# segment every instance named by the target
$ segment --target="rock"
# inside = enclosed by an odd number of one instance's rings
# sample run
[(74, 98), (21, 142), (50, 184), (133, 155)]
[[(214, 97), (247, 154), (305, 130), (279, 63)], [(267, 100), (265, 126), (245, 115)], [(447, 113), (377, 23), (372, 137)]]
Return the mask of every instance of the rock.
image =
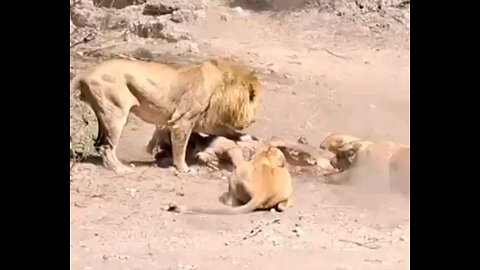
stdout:
[(281, 242), (283, 238), (280, 236), (272, 236), (268, 238), (267, 241), (273, 244), (273, 246), (277, 246), (280, 245)]
[(127, 17), (123, 15), (109, 13), (105, 16), (104, 23), (102, 26), (103, 29), (107, 29), (112, 30), (127, 28), (129, 23), (129, 21)]
[(165, 35), (161, 32), (164, 30), (165, 26), (165, 22), (160, 21), (156, 21), (142, 22), (137, 21), (132, 24), (131, 29), (132, 33), (139, 37), (144, 38), (163, 38), (164, 36)]
[(230, 16), (226, 14), (222, 14), (220, 17), (220, 20), (225, 21), (229, 21), (230, 20)]
[(151, 51), (147, 49), (143, 48), (137, 48), (132, 54), (133, 57), (137, 59), (145, 61), (149, 61), (153, 60), (154, 57)]
[(155, 16), (159, 16), (168, 14), (172, 14), (173, 12), (174, 11), (179, 9), (179, 7), (174, 5), (175, 4), (170, 1), (150, 0), (149, 0), (145, 6), (142, 14), (145, 15)]
[(131, 257), (128, 255), (118, 255), (118, 259), (121, 260), (127, 260)]
[(126, 191), (128, 191), (131, 197), (135, 197), (137, 190), (138, 189), (132, 188), (126, 188)]
[(205, 19), (206, 17), (206, 11), (204, 10), (198, 10), (194, 11), (195, 15), (196, 13), (197, 19)]
[(231, 9), (238, 15), (242, 15), (243, 13), (243, 9), (240, 7), (238, 6)]
[(296, 227), (291, 231), (294, 232), (297, 237), (300, 237), (304, 235), (304, 233), (302, 229), (298, 227)]
[(143, 4), (147, 1), (145, 0), (92, 0), (93, 4), (98, 7), (121, 9), (132, 5), (138, 5)]
[(179, 40), (175, 47), (180, 51), (185, 52), (196, 54), (200, 53), (200, 51), (198, 47), (198, 44), (192, 41), (185, 40), (181, 40), (180, 42)]
[(97, 34), (98, 34), (96, 30), (95, 29), (90, 27), (78, 28), (76, 27), (73, 31), (70, 36), (70, 46), (71, 46), (75, 44), (80, 44), (86, 42), (88, 42), (96, 38)]
[(158, 17), (159, 18), (145, 20), (145, 19), (138, 20), (132, 23), (130, 27), (132, 33), (137, 36), (143, 38), (147, 38), (164, 39), (170, 42), (176, 42), (180, 40), (191, 40), (192, 38), (190, 34), (181, 32), (175, 30), (175, 28), (166, 18)]
[(274, 74), (279, 72), (279, 67), (277, 65), (273, 64), (269, 64), (267, 70), (268, 68), (268, 72), (271, 74)]
[(194, 38), (189, 33), (176, 30), (174, 25), (172, 24), (168, 24), (167, 22), (164, 32), (164, 36), (163, 38), (169, 42), (177, 42), (181, 40), (191, 40)]
[(308, 142), (305, 136), (300, 136), (297, 140), (298, 143), (303, 144), (308, 144)]
[(186, 22), (191, 22), (196, 20), (197, 18), (198, 20), (198, 14), (195, 12), (190, 10), (186, 10), (180, 9), (182, 10), (176, 10), (172, 12), (172, 16), (171, 19), (172, 21), (177, 23)]
[(103, 19), (103, 14), (97, 10), (91, 1), (84, 0), (80, 0), (73, 5), (70, 10), (70, 17), (73, 24), (77, 27), (90, 27), (98, 29)]
[(184, 265), (181, 263), (178, 264), (176, 269), (179, 270), (194, 270), (198, 268), (194, 265)]

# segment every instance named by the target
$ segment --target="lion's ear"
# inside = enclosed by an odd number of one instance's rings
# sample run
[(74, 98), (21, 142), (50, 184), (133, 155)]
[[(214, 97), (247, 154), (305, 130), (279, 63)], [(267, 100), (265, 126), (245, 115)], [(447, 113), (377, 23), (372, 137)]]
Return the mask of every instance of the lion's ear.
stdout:
[(234, 75), (231, 72), (227, 71), (223, 73), (223, 79), (224, 83), (229, 86), (232, 85), (235, 79)]

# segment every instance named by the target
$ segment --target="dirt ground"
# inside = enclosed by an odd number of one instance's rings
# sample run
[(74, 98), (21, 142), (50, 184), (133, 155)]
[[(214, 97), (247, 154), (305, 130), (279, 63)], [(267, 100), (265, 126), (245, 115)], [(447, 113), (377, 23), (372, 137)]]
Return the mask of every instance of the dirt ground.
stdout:
[[(294, 174), (294, 207), (283, 213), (261, 212), (236, 216), (184, 216), (165, 211), (170, 202), (191, 202), (204, 206), (215, 206), (221, 203), (216, 199), (226, 190), (228, 171), (212, 172), (202, 167), (194, 167), (191, 174), (176, 174), (173, 168), (162, 169), (152, 166), (152, 158), (144, 150), (154, 128), (132, 116), (123, 133), (119, 149), (119, 159), (136, 165), (134, 174), (118, 175), (105, 169), (93, 158), (88, 162), (78, 163), (72, 168), (70, 201), (71, 269), (335, 269), (409, 269), (410, 220), (409, 215), (409, 200), (376, 186), (382, 179), (371, 179), (370, 185), (328, 185), (319, 180)], [(252, 11), (246, 8), (234, 8), (221, 1), (209, 1), (201, 19), (178, 25), (179, 29), (192, 34), (192, 39), (173, 43), (161, 43), (151, 39), (117, 42), (113, 52), (126, 53), (141, 47), (151, 51), (156, 60), (193, 61), (219, 55), (234, 55), (248, 63), (259, 72), (265, 87), (258, 121), (247, 132), (262, 138), (278, 137), (295, 140), (303, 134), (312, 145), (318, 145), (328, 132), (342, 132), (377, 141), (387, 140), (409, 144), (409, 53), (409, 25), (391, 20), (389, 30), (365, 26), (362, 15), (355, 20), (340, 19), (333, 13), (313, 12), (309, 9)], [(100, 61), (100, 57), (82, 57), (73, 52), (72, 65), (76, 71)], [(87, 43), (74, 50), (91, 50)], [(78, 134), (77, 124), (72, 123), (72, 133)], [(111, 46), (113, 41), (102, 41), (101, 46)], [(70, 118), (79, 119), (78, 113), (74, 110)]]

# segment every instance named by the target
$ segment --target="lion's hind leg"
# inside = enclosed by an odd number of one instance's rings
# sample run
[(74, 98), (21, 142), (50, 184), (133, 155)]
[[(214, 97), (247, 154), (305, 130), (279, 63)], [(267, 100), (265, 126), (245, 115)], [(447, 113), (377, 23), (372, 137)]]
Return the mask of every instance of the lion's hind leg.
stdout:
[(121, 163), (117, 157), (116, 151), (123, 128), (126, 124), (130, 109), (131, 108), (120, 108), (114, 104), (104, 100), (103, 106), (99, 106), (96, 104), (92, 104), (92, 107), (97, 117), (99, 130), (99, 135), (95, 143), (96, 147), (97, 147), (102, 158), (103, 164), (106, 168), (111, 168), (117, 173), (123, 173), (132, 172), (133, 169)]

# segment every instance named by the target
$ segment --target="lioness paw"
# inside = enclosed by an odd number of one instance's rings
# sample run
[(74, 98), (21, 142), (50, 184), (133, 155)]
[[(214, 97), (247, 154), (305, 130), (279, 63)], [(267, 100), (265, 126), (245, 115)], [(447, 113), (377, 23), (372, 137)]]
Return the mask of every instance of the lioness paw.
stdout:
[(216, 155), (204, 152), (200, 152), (196, 154), (196, 158), (203, 163), (209, 167), (214, 169), (218, 169), (219, 163), (219, 161)]
[(113, 168), (113, 170), (114, 170), (116, 174), (122, 174), (133, 173), (134, 171), (135, 170), (131, 167), (127, 167), (129, 166), (121, 165), (123, 166), (118, 166)]

